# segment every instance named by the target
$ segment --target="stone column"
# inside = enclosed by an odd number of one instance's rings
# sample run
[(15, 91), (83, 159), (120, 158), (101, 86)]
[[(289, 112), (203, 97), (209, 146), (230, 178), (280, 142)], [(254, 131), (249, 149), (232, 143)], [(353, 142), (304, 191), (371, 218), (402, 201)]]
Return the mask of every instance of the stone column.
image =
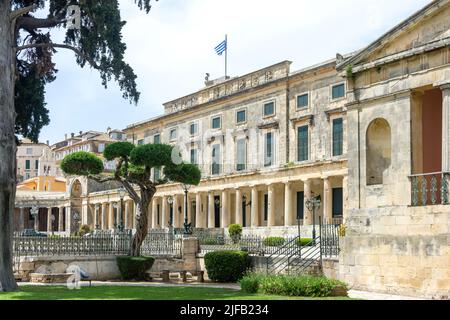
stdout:
[(81, 224), (89, 225), (89, 204), (87, 202), (82, 204), (81, 222)]
[(94, 229), (97, 229), (97, 227), (99, 224), (99, 215), (100, 205), (98, 204), (94, 204)]
[(309, 211), (306, 205), (306, 201), (311, 198), (311, 184), (312, 180), (311, 179), (307, 179), (309, 180), (304, 181), (304, 225), (312, 225), (312, 212)]
[(130, 201), (124, 201), (124, 228), (126, 229), (130, 229)]
[(59, 232), (63, 232), (64, 230), (64, 207), (59, 207), (58, 210), (59, 210), (58, 213), (58, 230)]
[(158, 220), (158, 213), (159, 215), (158, 208), (158, 198), (154, 197), (152, 200), (152, 228), (156, 229), (157, 228), (159, 227)]
[(343, 189), (343, 221), (344, 225), (346, 223), (348, 206), (348, 177), (347, 175), (343, 177), (342, 187)]
[(196, 228), (205, 228), (204, 221), (202, 214), (201, 208), (202, 204), (202, 197), (201, 193), (197, 193), (196, 196)]
[(323, 219), (325, 224), (331, 224), (332, 222), (332, 188), (330, 179), (327, 177), (323, 179), (324, 187), (323, 208)]
[(71, 208), (70, 206), (66, 206), (66, 230), (64, 230), (70, 234), (72, 231), (72, 219)]
[(108, 228), (109, 230), (113, 230), (114, 228), (114, 220), (115, 222), (114, 213), (114, 204), (113, 202), (109, 202), (109, 211), (108, 224)]
[(235, 219), (235, 223), (240, 225), (243, 226), (243, 222), (242, 205), (242, 192), (240, 188), (236, 188), (236, 201), (235, 208), (236, 214)]
[(214, 194), (213, 192), (209, 192), (208, 197), (208, 228), (215, 228), (215, 211), (214, 198)]
[(49, 232), (49, 233), (53, 231), (53, 229), (52, 222), (53, 224), (52, 217), (52, 208), (50, 207), (48, 208), (47, 209), (47, 232)]
[(293, 209), (292, 187), (292, 182), (286, 182), (285, 185), (285, 194), (284, 192), (285, 200), (284, 210), (285, 210), (284, 216), (284, 220), (285, 226), (291, 226), (295, 225), (295, 213)]
[(226, 228), (229, 226), (230, 222), (230, 212), (229, 207), (230, 209), (229, 200), (229, 191), (227, 190), (223, 190), (222, 193), (221, 203), (222, 205), (222, 209), (221, 214), (222, 212), (221, 223), (221, 228)]
[(173, 226), (176, 228), (180, 228), (180, 215), (178, 207), (180, 206), (179, 200), (177, 195), (173, 195)]
[(268, 184), (268, 225), (269, 227), (273, 226), (276, 226), (276, 219), (275, 200), (275, 186), (274, 184), (270, 184), (269, 186)]
[(169, 218), (168, 215), (168, 205), (167, 198), (165, 195), (163, 198), (162, 196), (161, 211), (161, 226), (163, 229), (168, 227)]
[(251, 227), (259, 227), (259, 217), (258, 200), (259, 202), (258, 195), (258, 190), (256, 186), (254, 186), (252, 187), (251, 196)]
[(442, 168), (443, 172), (450, 172), (450, 83), (440, 86), (443, 93), (442, 118)]
[(24, 229), (24, 209), (25, 209), (24, 207), (20, 207), (19, 210), (20, 210), (19, 215), (19, 231), (25, 230)]
[(106, 203), (102, 203), (102, 211), (101, 228), (102, 230), (106, 230), (108, 229), (107, 218), (107, 203), (105, 202)]
[(35, 231), (39, 231), (39, 213), (40, 209), (39, 211), (40, 208), (38, 208), (38, 213), (35, 217), (34, 222), (34, 227)]

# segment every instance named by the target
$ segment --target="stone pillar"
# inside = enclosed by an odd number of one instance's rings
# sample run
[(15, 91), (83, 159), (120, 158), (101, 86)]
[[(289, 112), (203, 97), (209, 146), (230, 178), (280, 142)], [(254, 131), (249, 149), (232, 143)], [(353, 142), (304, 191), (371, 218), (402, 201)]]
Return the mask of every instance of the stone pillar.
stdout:
[(201, 209), (202, 205), (202, 197), (201, 193), (197, 193), (196, 196), (196, 228), (205, 228), (204, 220), (203, 218)]
[(102, 210), (101, 228), (103, 230), (107, 230), (108, 226), (107, 221), (107, 203), (105, 202), (106, 203), (102, 203), (102, 207), (101, 212)]
[(94, 229), (96, 230), (100, 229), (100, 203), (99, 205), (98, 203), (94, 205)]
[(47, 232), (49, 232), (49, 233), (53, 231), (53, 229), (52, 222), (53, 224), (52, 217), (52, 208), (50, 207), (48, 208), (47, 209)]
[(270, 184), (269, 186), (268, 184), (268, 225), (269, 227), (276, 226), (276, 219), (275, 200), (275, 186), (274, 184)]
[(130, 201), (124, 201), (124, 229), (130, 229)]
[(342, 185), (343, 191), (343, 221), (344, 225), (346, 223), (348, 206), (348, 176), (344, 176), (343, 179)]
[(240, 225), (243, 226), (243, 222), (242, 205), (242, 193), (241, 189), (237, 188), (236, 189), (236, 201), (235, 208), (236, 214), (235, 219), (235, 223)]
[(114, 214), (114, 204), (113, 202), (109, 202), (109, 211), (108, 224), (108, 228), (109, 230), (113, 230), (114, 228), (114, 223), (115, 219)]
[(20, 210), (19, 215), (19, 231), (20, 231), (24, 230), (24, 216), (25, 218), (24, 211), (25, 208), (24, 207), (20, 207), (19, 210)]
[(71, 208), (70, 206), (66, 206), (66, 230), (64, 230), (70, 234), (72, 231), (72, 219)]
[(58, 210), (59, 210), (58, 213), (58, 230), (59, 232), (63, 232), (64, 230), (64, 207), (59, 207)]
[(311, 179), (307, 179), (309, 180), (304, 181), (304, 225), (312, 225), (312, 212), (309, 211), (306, 205), (306, 201), (311, 198), (311, 184), (312, 180)]
[(173, 226), (176, 228), (180, 228), (180, 220), (179, 205), (180, 207), (179, 199), (177, 195), (173, 195)]
[(158, 198), (154, 197), (152, 200), (152, 222), (151, 227), (155, 229), (159, 227), (158, 220), (158, 213), (159, 215), (158, 208)]
[(215, 228), (215, 211), (214, 198), (214, 194), (213, 192), (209, 192), (208, 197), (208, 228)]
[(226, 228), (229, 226), (230, 222), (230, 210), (229, 191), (227, 190), (223, 190), (222, 193), (221, 203), (222, 205), (222, 209), (221, 214), (222, 212), (221, 221), (221, 228)]
[(258, 195), (258, 190), (256, 186), (254, 186), (252, 187), (251, 196), (251, 227), (259, 227), (259, 217), (258, 200), (259, 202)]
[(35, 218), (34, 221), (34, 227), (35, 231), (39, 231), (39, 211), (40, 211), (38, 207), (38, 214), (33, 218)]
[(87, 202), (82, 204), (81, 222), (82, 225), (89, 225), (89, 218), (88, 220), (89, 214), (89, 205)]
[(332, 188), (330, 179), (327, 177), (323, 179), (324, 187), (323, 208), (323, 222), (326, 224), (331, 224), (332, 222)]
[(161, 226), (163, 229), (168, 227), (169, 218), (168, 215), (168, 205), (167, 198), (165, 195), (163, 198), (162, 196), (161, 211)]
[(132, 221), (132, 229), (136, 229), (137, 227), (137, 213), (138, 207), (135, 203), (134, 200), (131, 205), (131, 212), (132, 218), (131, 223)]
[(295, 225), (295, 217), (296, 217), (295, 213), (293, 209), (292, 185), (292, 182), (286, 182), (285, 185), (285, 190), (284, 197), (285, 195), (285, 200), (284, 211), (285, 209), (284, 216), (284, 220), (285, 226), (291, 226)]

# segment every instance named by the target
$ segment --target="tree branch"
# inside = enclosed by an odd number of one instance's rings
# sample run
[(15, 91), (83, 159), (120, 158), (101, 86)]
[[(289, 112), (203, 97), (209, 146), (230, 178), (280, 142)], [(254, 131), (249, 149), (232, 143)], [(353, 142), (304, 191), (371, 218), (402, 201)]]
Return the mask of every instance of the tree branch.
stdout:
[(17, 23), (16, 27), (19, 29), (32, 30), (43, 28), (52, 28), (57, 26), (62, 23), (66, 22), (66, 19), (52, 18), (41, 19), (27, 16), (23, 17), (21, 17), (17, 18)]
[(21, 46), (16, 47), (16, 53), (27, 49), (36, 48), (50, 47), (55, 48), (59, 48), (68, 49), (73, 51), (82, 58), (86, 60), (93, 68), (101, 70), (102, 68), (94, 61), (90, 58), (85, 55), (82, 51), (77, 48), (74, 47), (66, 44), (44, 43), (36, 43), (34, 44), (29, 44)]
[(35, 4), (33, 5), (18, 9), (10, 13), (10, 20), (12, 21), (18, 18), (23, 15), (33, 11), (36, 10), (37, 6)]

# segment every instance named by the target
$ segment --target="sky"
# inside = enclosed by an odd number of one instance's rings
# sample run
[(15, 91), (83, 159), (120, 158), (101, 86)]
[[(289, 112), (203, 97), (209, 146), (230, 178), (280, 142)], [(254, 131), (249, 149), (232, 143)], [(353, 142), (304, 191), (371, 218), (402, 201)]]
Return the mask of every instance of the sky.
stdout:
[[(224, 57), (216, 54), (214, 49), (228, 34), (228, 76), (239, 76), (285, 60), (292, 60), (291, 72), (335, 57), (337, 53), (345, 54), (365, 47), (393, 27), (430, 2), (430, 0), (275, 0), (160, 0), (154, 3), (150, 14), (139, 11), (133, 0), (120, 0), (122, 19), (128, 22), (123, 29), (123, 39), (127, 45), (126, 60), (133, 68), (138, 77), (137, 82), (141, 97), (137, 106), (123, 99), (120, 90), (114, 82), (110, 82), (106, 90), (102, 85), (98, 73), (88, 67), (81, 69), (75, 62), (75, 56), (71, 51), (59, 50), (54, 57), (58, 71), (57, 80), (47, 86), (46, 93), (47, 107), (50, 111), (51, 123), (41, 131), (40, 141), (54, 143), (64, 139), (64, 134), (76, 133), (89, 130), (106, 131), (108, 127), (122, 129), (131, 124), (162, 114), (164, 103), (197, 91), (203, 87), (206, 73), (211, 73), (211, 79), (224, 77)], [(53, 40), (61, 40), (61, 32), (57, 31)]]

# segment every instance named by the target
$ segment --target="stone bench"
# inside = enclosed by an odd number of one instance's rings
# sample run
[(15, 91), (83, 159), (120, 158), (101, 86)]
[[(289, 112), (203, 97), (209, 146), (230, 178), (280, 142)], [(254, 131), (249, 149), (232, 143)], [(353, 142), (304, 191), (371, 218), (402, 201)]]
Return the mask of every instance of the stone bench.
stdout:
[(187, 282), (187, 273), (189, 272), (193, 275), (195, 274), (197, 277), (197, 281), (200, 282), (204, 282), (204, 271), (191, 271), (193, 272), (186, 270), (162, 270), (160, 274), (160, 278), (161, 277), (163, 282), (169, 282), (170, 280), (170, 273), (179, 273), (184, 283)]

